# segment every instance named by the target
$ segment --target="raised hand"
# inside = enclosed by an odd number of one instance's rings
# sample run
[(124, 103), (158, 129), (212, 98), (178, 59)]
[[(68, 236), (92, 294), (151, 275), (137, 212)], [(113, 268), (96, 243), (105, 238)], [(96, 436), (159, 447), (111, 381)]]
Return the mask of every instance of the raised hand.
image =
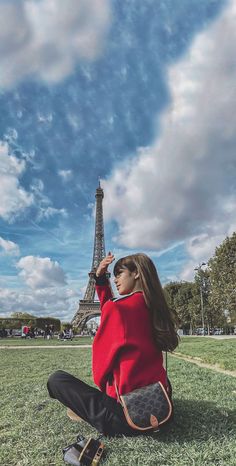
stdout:
[(115, 259), (114, 255), (109, 251), (108, 255), (101, 261), (98, 267), (96, 272), (96, 276), (98, 277), (102, 275), (107, 272), (108, 267)]

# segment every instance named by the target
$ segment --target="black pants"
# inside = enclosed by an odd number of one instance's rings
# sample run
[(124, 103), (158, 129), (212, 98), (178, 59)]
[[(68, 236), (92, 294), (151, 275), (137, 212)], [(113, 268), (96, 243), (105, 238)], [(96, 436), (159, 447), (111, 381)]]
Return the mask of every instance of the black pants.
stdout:
[(116, 436), (120, 435), (135, 436), (140, 434), (140, 432), (131, 428), (126, 421), (121, 405), (113, 398), (95, 388), (90, 386), (77, 378), (63, 371), (59, 370), (52, 374), (49, 378), (47, 386), (50, 397), (55, 398), (78, 415), (101, 433), (108, 436)]
[[(143, 433), (143, 432), (131, 428), (128, 424), (124, 415), (122, 407), (116, 400), (95, 388), (90, 386), (77, 378), (63, 371), (59, 370), (52, 374), (49, 378), (47, 386), (50, 397), (54, 398), (70, 409), (80, 417), (87, 422), (101, 433), (110, 437), (122, 435), (130, 436), (145, 435), (150, 435), (150, 432)], [(170, 390), (172, 389), (169, 381)]]

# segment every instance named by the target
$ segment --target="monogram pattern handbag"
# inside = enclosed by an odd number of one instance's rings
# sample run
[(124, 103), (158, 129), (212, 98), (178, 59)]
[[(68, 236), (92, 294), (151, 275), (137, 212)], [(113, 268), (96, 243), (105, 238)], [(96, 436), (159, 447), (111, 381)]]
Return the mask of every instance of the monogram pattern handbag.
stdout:
[(143, 431), (151, 430), (156, 431), (160, 425), (165, 423), (170, 417), (172, 413), (172, 404), (165, 389), (161, 383), (161, 381), (147, 386), (136, 389), (124, 395), (118, 395), (118, 398), (122, 406), (127, 421), (131, 428)]
[[(136, 389), (124, 395), (119, 395), (118, 388), (115, 380), (116, 391), (118, 399), (122, 406), (127, 421), (130, 426), (131, 427), (137, 430), (144, 431), (154, 431), (158, 430), (159, 426), (165, 423), (170, 417), (172, 413), (172, 403), (164, 387), (160, 381), (141, 388)], [(167, 360), (166, 362), (166, 370), (167, 368)]]

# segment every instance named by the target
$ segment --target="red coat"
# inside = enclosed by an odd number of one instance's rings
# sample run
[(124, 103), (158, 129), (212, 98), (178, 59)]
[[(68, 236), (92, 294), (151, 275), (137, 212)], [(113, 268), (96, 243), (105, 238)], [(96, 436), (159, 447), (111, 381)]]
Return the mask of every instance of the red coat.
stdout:
[(166, 374), (163, 364), (162, 352), (157, 349), (153, 340), (150, 313), (146, 305), (142, 292), (136, 292), (129, 295), (112, 301), (112, 297), (110, 289), (108, 285), (96, 286), (96, 290), (101, 304), (101, 322), (93, 343), (93, 348), (92, 365), (94, 382), (103, 392), (112, 397), (117, 399), (114, 382), (114, 377), (117, 382), (119, 393), (124, 394), (129, 392), (135, 389), (155, 382), (160, 381), (166, 386)]

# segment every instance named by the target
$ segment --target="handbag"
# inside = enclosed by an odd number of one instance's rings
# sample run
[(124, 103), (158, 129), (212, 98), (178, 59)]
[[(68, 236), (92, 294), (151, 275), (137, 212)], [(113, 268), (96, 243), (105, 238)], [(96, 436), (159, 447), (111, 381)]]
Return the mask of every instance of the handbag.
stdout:
[(173, 408), (172, 403), (162, 383), (160, 381), (141, 388), (136, 389), (126, 394), (122, 395), (119, 394), (117, 385), (115, 380), (115, 385), (118, 401), (121, 403), (125, 417), (130, 427), (140, 431), (155, 431), (159, 430), (159, 426), (168, 421), (171, 416)]

